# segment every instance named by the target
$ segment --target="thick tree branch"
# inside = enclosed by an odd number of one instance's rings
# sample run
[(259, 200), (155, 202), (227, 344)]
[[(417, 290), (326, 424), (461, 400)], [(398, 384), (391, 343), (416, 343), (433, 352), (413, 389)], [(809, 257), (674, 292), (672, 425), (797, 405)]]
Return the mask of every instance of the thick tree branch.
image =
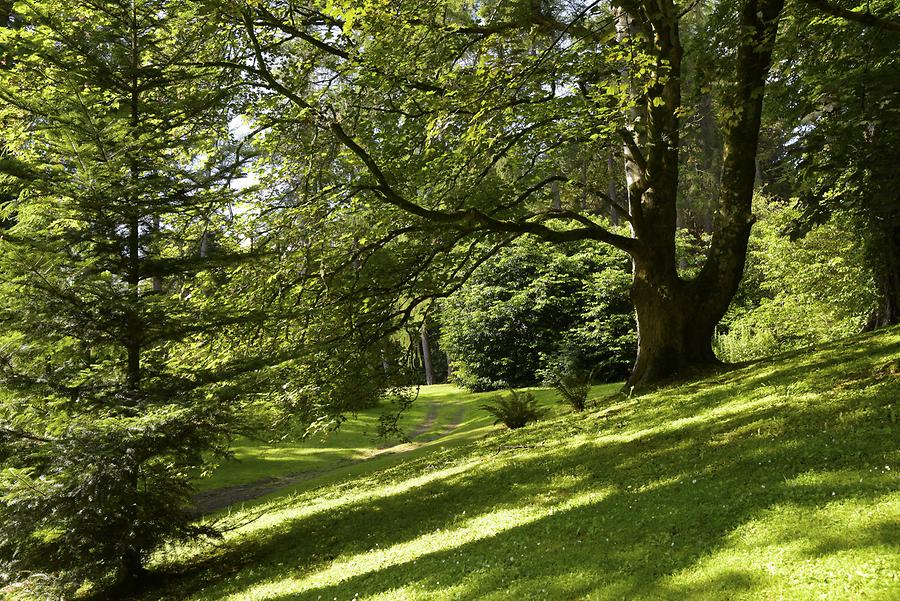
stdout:
[(592, 3), (584, 9), (569, 22), (563, 22), (548, 14), (539, 0), (531, 0), (530, 12), (515, 20), (502, 21), (481, 25), (474, 24), (441, 26), (422, 19), (409, 20), (409, 24), (441, 28), (451, 34), (481, 36), (485, 38), (497, 34), (517, 30), (525, 30), (536, 26), (545, 33), (568, 35), (580, 39), (597, 43), (605, 42), (604, 30), (611, 22), (604, 23), (601, 28), (595, 29), (580, 23), (600, 2), (599, 0)]
[[(433, 92), (443, 96), (448, 91), (442, 86), (430, 82), (394, 76), (378, 68), (359, 61), (359, 57), (352, 53), (319, 39), (305, 31), (301, 28), (286, 22), (262, 7), (258, 6), (254, 8), (261, 24), (270, 26), (290, 36), (301, 39), (318, 49), (332, 56), (345, 60), (357, 62), (366, 69), (383, 76), (402, 79), (404, 84), (413, 89), (426, 92)], [(256, 49), (259, 45), (255, 37), (252, 16), (244, 12), (243, 17), (244, 24)]]
[(583, 184), (579, 182), (566, 179), (573, 185), (582, 189), (589, 194), (590, 194), (599, 198), (617, 210), (620, 217), (630, 222), (632, 221), (632, 217), (629, 211), (623, 205), (612, 198), (606, 193), (592, 186)]
[(476, 180), (480, 182), (487, 176), (500, 160), (504, 158), (507, 154), (522, 138), (546, 125), (550, 125), (556, 121), (555, 117), (539, 121), (528, 126), (511, 136), (507, 143), (503, 145), (479, 174)]
[(802, 0), (807, 4), (814, 8), (831, 15), (862, 24), (866, 26), (880, 28), (888, 30), (900, 32), (900, 21), (891, 20), (877, 16), (869, 12), (861, 12), (845, 9), (828, 0)]
[(360, 159), (377, 182), (375, 188), (385, 201), (409, 213), (437, 223), (450, 225), (477, 226), (488, 231), (524, 234), (532, 234), (550, 242), (565, 242), (586, 239), (592, 239), (607, 243), (628, 252), (637, 252), (637, 242), (633, 239), (615, 234), (592, 222), (581, 228), (558, 231), (537, 222), (527, 221), (512, 221), (495, 218), (477, 209), (468, 209), (451, 212), (438, 211), (424, 207), (408, 200), (396, 191), (374, 158), (349, 135), (336, 121), (330, 127), (337, 139)]
[(262, 24), (269, 25), (281, 31), (290, 35), (301, 39), (313, 46), (329, 54), (345, 59), (349, 59), (350, 55), (344, 50), (317, 38), (301, 28), (295, 26), (277, 17), (261, 5), (254, 5), (254, 8)]
[(627, 129), (622, 128), (618, 131), (626, 146), (632, 154), (632, 159), (637, 165), (643, 175), (646, 171), (647, 167), (647, 162), (637, 142), (633, 133)]
[[(476, 228), (490, 231), (517, 234), (531, 234), (552, 242), (562, 242), (586, 239), (595, 239), (629, 252), (637, 252), (637, 240), (610, 232), (587, 218), (577, 219), (584, 227), (562, 231), (553, 229), (539, 222), (523, 220), (514, 221), (500, 219), (474, 208), (448, 212), (432, 210), (410, 201), (398, 193), (373, 157), (346, 132), (338, 121), (331, 121), (327, 126), (341, 143), (362, 161), (376, 182), (375, 189), (385, 201), (413, 215), (435, 222), (459, 227)], [(282, 84), (272, 73), (266, 64), (263, 49), (257, 38), (252, 17), (249, 12), (243, 12), (242, 16), (256, 59), (256, 68), (243, 65), (241, 69), (261, 78), (268, 87), (300, 107), (324, 118), (322, 111)], [(545, 181), (536, 188), (524, 191), (525, 198), (549, 182)], [(572, 31), (572, 24), (562, 24), (565, 30)]]
[[(467, 253), (466, 258), (454, 272), (452, 277), (457, 279), (454, 284), (441, 290), (423, 294), (409, 300), (407, 305), (393, 314), (392, 317), (399, 317), (403, 325), (411, 319), (415, 308), (426, 302), (448, 297), (456, 292), (474, 275), (475, 271), (503, 248), (509, 245), (523, 234), (515, 234), (502, 240), (490, 248), (475, 260), (470, 262), (475, 247)], [(463, 265), (469, 266), (460, 275)]]
[(569, 181), (567, 177), (562, 175), (553, 175), (542, 180), (531, 186), (518, 195), (514, 201), (508, 206), (514, 206), (523, 202), (533, 194), (546, 186), (555, 182), (567, 182)]

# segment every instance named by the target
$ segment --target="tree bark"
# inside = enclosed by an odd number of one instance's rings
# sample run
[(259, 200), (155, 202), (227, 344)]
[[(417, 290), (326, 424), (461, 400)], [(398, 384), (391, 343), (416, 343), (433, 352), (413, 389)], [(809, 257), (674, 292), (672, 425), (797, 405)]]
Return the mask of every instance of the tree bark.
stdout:
[(139, 243), (139, 220), (135, 216), (129, 226), (128, 248), (129, 264), (127, 279), (130, 290), (127, 317), (126, 349), (127, 355), (127, 379), (129, 391), (136, 392), (141, 388), (141, 362), (142, 346), (141, 342), (142, 326), (140, 312), (140, 298), (139, 287), (141, 279), (140, 270)]
[[(152, 279), (152, 288), (153, 292), (158, 293), (163, 292), (163, 282), (162, 277), (158, 276), (154, 276)], [(153, 231), (154, 235), (158, 235), (160, 231), (161, 227), (161, 221), (159, 217), (153, 217)]]
[(551, 184), (552, 210), (553, 209), (558, 211), (562, 209), (561, 197), (559, 187), (559, 182), (554, 180)]
[(900, 223), (886, 227), (887, 231), (883, 237), (881, 244), (874, 245), (873, 249), (880, 255), (872, 259), (872, 264), (877, 266), (876, 278), (879, 291), (879, 304), (870, 317), (865, 330), (870, 331), (884, 327), (900, 324)]
[(724, 125), (725, 135), (722, 175), (712, 241), (706, 262), (698, 277), (687, 282), (678, 276), (675, 243), (678, 178), (679, 116), (681, 105), (681, 46), (678, 28), (678, 10), (671, 1), (644, 2), (641, 10), (619, 10), (618, 40), (625, 43), (639, 29), (648, 41), (645, 51), (656, 57), (657, 77), (644, 95), (635, 98), (640, 109), (626, 116), (629, 122), (625, 134), (625, 156), (633, 237), (639, 242), (632, 254), (634, 268), (631, 294), (638, 322), (638, 353), (627, 387), (639, 386), (663, 380), (674, 375), (718, 363), (711, 346), (715, 327), (726, 311), (742, 277), (753, 218), (751, 208), (765, 80), (769, 70), (783, 0), (745, 0), (740, 17), (743, 36), (738, 45), (737, 78), (731, 102), (732, 120)]
[(421, 330), (421, 340), (423, 364), (425, 372), (426, 380), (426, 385), (433, 385), (435, 382), (433, 366), (431, 358), (431, 352), (428, 334), (427, 331), (427, 323), (423, 323)]
[[(129, 307), (127, 313), (127, 328), (125, 345), (127, 353), (127, 388), (133, 395), (132, 403), (141, 403), (140, 392), (142, 385), (142, 360), (144, 331), (140, 287), (142, 279), (141, 238), (141, 199), (132, 191), (129, 200), (131, 214), (128, 225), (128, 258), (127, 281), (129, 288)], [(140, 49), (138, 20), (135, 7), (131, 5), (131, 59), (132, 77), (130, 83), (130, 115), (131, 135), (136, 142), (138, 138), (138, 127), (141, 121), (139, 66)], [(131, 537), (122, 553), (121, 577), (126, 585), (136, 583), (144, 578), (147, 572), (143, 564), (143, 557), (138, 542)], [(131, 465), (125, 476), (129, 485), (136, 493), (139, 486), (140, 465)], [(136, 156), (131, 156), (130, 183), (136, 190), (140, 177), (140, 166)], [(131, 524), (138, 519), (136, 504), (123, 509)]]
[(632, 296), (638, 319), (638, 352), (635, 364), (627, 386), (637, 386), (665, 379), (675, 374), (716, 364), (717, 360), (712, 348), (712, 339), (717, 322), (716, 313), (708, 310), (701, 294), (689, 283), (677, 280), (666, 283), (655, 282), (642, 270), (633, 283)]
[(609, 179), (607, 189), (607, 194), (612, 201), (609, 207), (610, 220), (613, 226), (618, 226), (620, 220), (618, 210), (615, 205), (618, 204), (618, 192), (615, 178), (613, 175), (615, 168), (615, 162), (612, 152), (607, 159), (607, 164)]

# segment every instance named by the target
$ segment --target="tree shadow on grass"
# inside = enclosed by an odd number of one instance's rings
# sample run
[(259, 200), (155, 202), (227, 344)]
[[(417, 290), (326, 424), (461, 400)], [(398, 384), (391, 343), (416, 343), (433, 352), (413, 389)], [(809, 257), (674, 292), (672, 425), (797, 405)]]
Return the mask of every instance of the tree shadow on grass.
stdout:
[[(554, 513), (484, 538), (460, 544), (452, 543), (454, 531), (449, 528), (446, 548), (401, 561), (354, 570), (355, 561), (365, 557), (342, 556), (343, 566), (330, 584), (314, 585), (317, 576), (332, 569), (328, 566), (298, 573), (284, 570), (266, 589), (254, 589), (255, 581), (246, 582), (254, 598), (278, 601), (379, 596), (387, 598), (399, 588), (409, 588), (415, 598), (429, 598), (450, 587), (456, 599), (572, 599), (587, 596), (597, 599), (673, 598), (728, 599), (764, 585), (764, 575), (732, 567), (704, 572), (686, 582), (672, 582), (671, 575), (696, 565), (699, 560), (721, 547), (731, 531), (758, 513), (794, 495), (774, 487), (761, 503), (740, 503), (741, 511), (712, 509), (715, 494), (701, 488), (675, 483), (633, 493), (621, 489), (593, 503)], [(849, 548), (883, 544), (883, 526), (876, 523), (871, 532), (858, 533)], [(840, 490), (840, 497), (878, 495), (878, 486)], [(834, 487), (819, 486), (801, 504), (815, 506), (814, 497), (825, 498)], [(806, 538), (807, 544), (820, 548), (834, 536), (814, 534)], [(295, 579), (311, 581), (305, 590), (295, 590)], [(242, 584), (226, 590), (241, 590)], [(697, 513), (694, 507), (708, 507)], [(717, 524), (710, 530), (709, 521)]]
[[(854, 394), (814, 406), (753, 404), (741, 412), (712, 413), (666, 428), (667, 420), (655, 420), (639, 434), (627, 429), (633, 414), (598, 423), (587, 418), (560, 421), (498, 437), (534, 447), (519, 452), (491, 453), (498, 443), (430, 455), (379, 473), (382, 482), (401, 482), (432, 470), (436, 478), (379, 497), (377, 485), (368, 481), (374, 495), (281, 523), (278, 527), (230, 543), (199, 566), (195, 574), (171, 580), (146, 594), (148, 598), (176, 599), (202, 591), (201, 598), (216, 599), (247, 591), (267, 600), (352, 598), (354, 594), (390, 599), (393, 591), (406, 588), (412, 598), (431, 598), (448, 588), (459, 599), (691, 598), (726, 599), (767, 586), (767, 574), (749, 566), (708, 565), (709, 558), (732, 547), (734, 531), (781, 508), (808, 514), (837, 501), (870, 505), (895, 489), (895, 480), (872, 469), (897, 449), (876, 408), (897, 397), (897, 381), (873, 391), (862, 404)], [(854, 532), (815, 530), (800, 534), (804, 557), (817, 557), (897, 542), (889, 521), (853, 526)], [(828, 356), (766, 375), (764, 381), (786, 386), (804, 368), (830, 377), (838, 362)], [(494, 512), (525, 509), (528, 516), (483, 536), (468, 527), (479, 517), (487, 521)], [(764, 544), (793, 546), (799, 534), (773, 531)], [(475, 458), (468, 470), (439, 475), (441, 467)], [(631, 439), (598, 438), (595, 433), (620, 430), (634, 435)], [(715, 394), (685, 416), (725, 402)], [(270, 504), (271, 512), (298, 502), (296, 497)], [(736, 383), (748, 395), (760, 382)], [(379, 552), (384, 561), (359, 568)], [(561, 443), (538, 446), (551, 438)]]
[(864, 344), (848, 347), (846, 341), (839, 341), (817, 348), (804, 349), (757, 361), (703, 380), (677, 385), (660, 393), (677, 399), (677, 403), (666, 405), (655, 404), (652, 408), (653, 415), (651, 419), (642, 416), (642, 425), (652, 427), (727, 404), (731, 398), (759, 395), (764, 389), (772, 395), (790, 399), (793, 395), (830, 389), (846, 381), (855, 379), (870, 380), (873, 374), (873, 366), (890, 358), (900, 356), (900, 342), (883, 344), (875, 348)]

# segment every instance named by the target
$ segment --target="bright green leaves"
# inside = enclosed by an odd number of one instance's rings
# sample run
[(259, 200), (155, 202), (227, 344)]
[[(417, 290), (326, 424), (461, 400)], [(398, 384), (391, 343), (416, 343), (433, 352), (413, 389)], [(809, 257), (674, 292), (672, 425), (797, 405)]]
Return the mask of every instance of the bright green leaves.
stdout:
[[(547, 203), (545, 193), (535, 194), (535, 204), (516, 202), (523, 189), (555, 172), (584, 170), (582, 165), (572, 163), (582, 144), (606, 144), (620, 125), (631, 98), (619, 75), (628, 60), (636, 75), (649, 80), (652, 63), (633, 48), (620, 48), (608, 34), (600, 47), (576, 38), (557, 39), (536, 27), (526, 4), (478, 6), (438, 0), (406, 0), (402, 2), (328, 2), (308, 9), (322, 25), (310, 28), (306, 33), (338, 50), (324, 49), (317, 41), (278, 43), (288, 38), (273, 26), (256, 31), (271, 50), (271, 62), (280, 65), (277, 74), (285, 88), (302, 91), (304, 101), (288, 106), (263, 93), (256, 110), (281, 120), (289, 110), (293, 123), (303, 121), (303, 105), (317, 105), (336, 118), (403, 197), (432, 209), (453, 210), (464, 205), (490, 211), (492, 206), (508, 206), (511, 214), (524, 215)], [(302, 161), (317, 157), (336, 162), (329, 170), (347, 173), (351, 185), (371, 187), (374, 173), (356, 150), (334, 149), (326, 159), (321, 152), (328, 128), (311, 123), (301, 134), (295, 127), (283, 128), (284, 140), (303, 141)], [(284, 22), (291, 19), (275, 2), (266, 9)], [(314, 70), (287, 70), (280, 66), (301, 63), (315, 66)], [(584, 81), (592, 82), (586, 95), (577, 88)], [(283, 149), (293, 144), (276, 143)]]
[(717, 340), (718, 351), (725, 361), (742, 361), (849, 336), (861, 330), (877, 303), (872, 268), (867, 264), (860, 220), (846, 217), (831, 219), (801, 240), (793, 241), (783, 234), (801, 214), (796, 208), (780, 206), (777, 202), (759, 197), (753, 210), (760, 217), (751, 237), (746, 278), (729, 313), (725, 318)]

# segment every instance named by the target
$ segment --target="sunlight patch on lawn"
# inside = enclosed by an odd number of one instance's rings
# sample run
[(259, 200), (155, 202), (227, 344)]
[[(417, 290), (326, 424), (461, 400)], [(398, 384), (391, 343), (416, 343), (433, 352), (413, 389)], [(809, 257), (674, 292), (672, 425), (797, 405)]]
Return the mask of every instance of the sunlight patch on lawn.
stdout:
[[(315, 490), (297, 495), (280, 496), (270, 501), (219, 514), (212, 517), (212, 522), (245, 523), (239, 527), (225, 532), (220, 544), (274, 532), (287, 527), (292, 523), (326, 512), (364, 502), (369, 502), (389, 497), (470, 471), (477, 466), (478, 461), (458, 463), (444, 469), (431, 471), (415, 477), (387, 484), (382, 480), (379, 488), (371, 488), (377, 481), (370, 478), (358, 481), (354, 485)], [(187, 561), (206, 552), (205, 544), (190, 544), (183, 546), (177, 545), (164, 548), (155, 554), (150, 563), (152, 565), (178, 561)]]
[[(370, 601), (450, 601), (666, 599), (900, 599), (898, 459), (896, 440), (898, 378), (877, 367), (897, 355), (899, 347), (882, 345), (883, 336), (846, 353), (846, 344), (815, 353), (806, 352), (638, 396), (604, 398), (581, 415), (557, 404), (558, 415), (519, 430), (478, 427), (491, 420), (473, 409), (462, 418), (460, 428), (489, 432), (490, 437), (429, 442), (389, 463), (382, 458), (348, 467), (327, 480), (296, 486), (233, 514), (239, 519), (258, 514), (259, 520), (228, 533), (222, 547), (189, 552), (208, 560), (209, 570), (148, 601), (170, 598), (293, 601), (365, 600)], [(449, 397), (441, 410), (462, 404), (474, 406), (481, 399), (445, 388)], [(168, 558), (170, 566), (191, 565), (192, 559)]]
[[(474, 542), (490, 538), (509, 530), (530, 524), (554, 514), (598, 503), (610, 494), (609, 490), (592, 490), (551, 506), (541, 505), (529, 505), (500, 509), (466, 520), (458, 527), (433, 531), (413, 539), (382, 549), (375, 547), (367, 552), (336, 559), (326, 568), (305, 576), (284, 578), (263, 583), (224, 598), (233, 601), (259, 601), (278, 599), (316, 589), (330, 587), (345, 581), (402, 564), (436, 553), (452, 550)], [(379, 597), (358, 597), (358, 599), (378, 599)]]
[[(896, 527), (900, 520), (900, 492), (874, 501), (836, 496), (834, 500), (812, 509), (807, 503), (783, 503), (767, 509), (734, 530), (727, 538), (723, 547), (706, 556), (695, 565), (672, 576), (664, 585), (672, 596), (680, 597), (690, 592), (704, 591), (711, 599), (724, 594), (722, 574), (743, 575), (747, 586), (727, 590), (728, 598), (815, 599), (839, 600), (860, 598), (888, 600), (900, 598), (900, 568), (895, 562), (900, 546)], [(878, 582), (893, 582), (891, 586), (878, 590)], [(839, 476), (825, 478), (836, 485)]]

